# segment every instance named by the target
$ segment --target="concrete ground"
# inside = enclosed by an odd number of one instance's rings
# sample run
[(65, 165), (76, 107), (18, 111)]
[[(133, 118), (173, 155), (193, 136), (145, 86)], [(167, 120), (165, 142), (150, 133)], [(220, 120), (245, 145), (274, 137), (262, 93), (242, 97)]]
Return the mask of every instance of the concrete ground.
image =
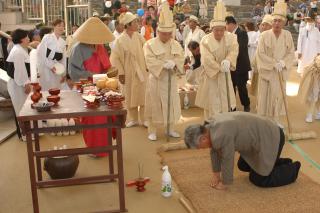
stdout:
[[(145, 192), (141, 193), (136, 192), (134, 188), (126, 188), (126, 206), (129, 212), (136, 213), (156, 213), (160, 212), (171, 213), (178, 213), (187, 212), (177, 200), (181, 195), (178, 188), (175, 185), (172, 198), (163, 198), (160, 191), (161, 185), (161, 175), (162, 175), (160, 158), (156, 153), (158, 148), (161, 144), (166, 143), (163, 130), (159, 131), (159, 140), (156, 142), (149, 142), (147, 138), (147, 132), (145, 128), (141, 127), (123, 129), (123, 148), (125, 179), (126, 182), (135, 178), (138, 176), (138, 162), (143, 163), (143, 176), (151, 177), (151, 181), (147, 184)], [(32, 201), (30, 187), (26, 147), (26, 143), (20, 142), (16, 135), (0, 145), (0, 213), (32, 212)], [(52, 188), (38, 190), (40, 207), (40, 211), (48, 213), (62, 212), (73, 213), (99, 211), (118, 207), (118, 195), (116, 183), (108, 183), (106, 184), (99, 184), (79, 186)], [(320, 121), (316, 121), (311, 124), (305, 124), (304, 119), (305, 107), (299, 104), (297, 98), (293, 97), (289, 97), (289, 104), (293, 126), (301, 130), (314, 129), (320, 136)], [(78, 170), (76, 174), (77, 177), (93, 174), (105, 174), (108, 168), (107, 158), (94, 159), (85, 155), (80, 157), (80, 162)], [(302, 161), (302, 166), (301, 170), (315, 181), (320, 183), (320, 169), (313, 165), (301, 154), (296, 151), (292, 145), (286, 142), (282, 156), (289, 156), (294, 159)], [(79, 146), (83, 146), (81, 133), (74, 136), (59, 137), (47, 135), (41, 136), (41, 149), (45, 150), (57, 145), (61, 146), (66, 143), (69, 147)], [(320, 143), (320, 139), (297, 141), (295, 143), (314, 161), (320, 163), (320, 154), (319, 156)], [(202, 110), (195, 108), (182, 111), (183, 117), (177, 128), (182, 133), (185, 126), (191, 123), (202, 122)], [(291, 82), (291, 92), (295, 93), (296, 83), (299, 79), (294, 73)], [(42, 173), (47, 177), (46, 171)], [(253, 101), (252, 108), (254, 108), (254, 98)], [(4, 124), (0, 123), (0, 129)]]

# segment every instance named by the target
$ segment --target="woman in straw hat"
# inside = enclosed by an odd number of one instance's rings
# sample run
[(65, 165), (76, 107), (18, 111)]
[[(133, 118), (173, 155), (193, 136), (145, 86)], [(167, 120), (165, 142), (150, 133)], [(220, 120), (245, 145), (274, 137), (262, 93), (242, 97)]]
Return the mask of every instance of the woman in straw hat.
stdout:
[(103, 46), (103, 44), (110, 42), (114, 40), (114, 36), (109, 29), (99, 18), (94, 17), (89, 19), (83, 24), (80, 27), (72, 36), (80, 43), (74, 44), (69, 60), (69, 70), (71, 79), (75, 82), (79, 81), (80, 78), (86, 78), (90, 77), (94, 74), (105, 72), (111, 65), (106, 51)]
[[(158, 31), (157, 37), (149, 40), (144, 47), (144, 51), (147, 67), (149, 71), (149, 75), (146, 92), (146, 116), (149, 122), (148, 131), (149, 135), (148, 136), (149, 140), (153, 141), (157, 140), (157, 129), (156, 125), (163, 124), (170, 127), (169, 131), (167, 134), (172, 137), (181, 137), (178, 133), (174, 131), (174, 124), (179, 120), (181, 115), (180, 100), (177, 90), (177, 85), (176, 72), (173, 73), (173, 71), (183, 72), (184, 55), (183, 50), (180, 44), (172, 38), (172, 33), (175, 29), (173, 21), (173, 16), (170, 10), (167, 2), (163, 2), (159, 20)], [(169, 76), (171, 74), (170, 91), (170, 108), (168, 108)], [(167, 114), (170, 113), (169, 123), (167, 123)]]
[(124, 87), (125, 102), (128, 113), (128, 118), (127, 127), (131, 127), (139, 124), (139, 116), (142, 125), (146, 125), (144, 118), (145, 90), (147, 78), (147, 74), (145, 61), (143, 51), (143, 46), (145, 42), (144, 38), (138, 33), (138, 21), (137, 16), (129, 12), (121, 14), (119, 18), (120, 23), (124, 25), (125, 29), (123, 33), (119, 36), (115, 42), (114, 47), (111, 54), (111, 61), (113, 66), (117, 68), (119, 76), (119, 81)]
[[(257, 112), (260, 115), (270, 117), (279, 123), (279, 116), (284, 114), (284, 107), (279, 78), (279, 71), (284, 85), (288, 77), (288, 74), (293, 64), (294, 58), (294, 43), (290, 32), (286, 30), (282, 29), (286, 21), (286, 10), (287, 6), (285, 2), (278, 1), (275, 5), (274, 14), (273, 12), (272, 30), (265, 31), (260, 36), (256, 54), (257, 63), (257, 67), (259, 74), (259, 86), (257, 98), (258, 103)], [(285, 86), (283, 89), (285, 92)]]
[[(74, 38), (79, 42), (74, 46), (70, 56), (69, 61), (70, 76), (73, 81), (79, 81), (80, 78), (84, 78), (91, 77), (95, 73), (102, 73), (106, 71), (111, 65), (107, 54), (104, 48), (103, 44), (113, 41), (114, 37), (109, 29), (100, 19), (96, 17), (89, 18), (84, 24), (83, 23), (80, 27), (74, 34)], [(108, 143), (108, 129), (87, 129), (83, 131), (83, 135), (85, 143), (89, 147), (106, 146)], [(82, 117), (81, 122), (85, 124), (99, 124), (107, 122), (107, 116), (97, 116), (95, 117)], [(106, 153), (100, 153), (91, 156), (97, 157), (101, 157), (106, 156)]]
[(66, 70), (66, 59), (65, 54), (66, 44), (65, 40), (63, 40), (62, 36), (64, 32), (65, 28), (65, 24), (63, 20), (57, 19), (52, 23), (53, 27), (53, 32), (44, 36), (41, 41), (41, 42), (37, 48), (38, 54), (38, 67), (40, 76), (39, 80), (43, 90), (45, 91), (51, 88), (67, 88), (66, 84), (61, 84), (66, 82), (65, 81), (66, 72), (61, 72), (64, 74), (60, 75), (60, 74), (56, 67), (58, 67), (58, 63), (63, 65)]
[[(204, 36), (200, 44), (201, 59), (203, 68), (199, 83), (199, 88), (197, 92), (195, 103), (198, 106), (204, 109), (204, 116), (205, 120), (208, 120), (218, 113), (231, 111), (228, 105), (232, 108), (236, 108), (236, 102), (231, 79), (230, 70), (235, 70), (238, 53), (238, 44), (236, 35), (225, 31), (226, 22), (225, 24), (226, 9), (222, 1), (218, 1), (215, 8), (214, 17), (210, 24), (213, 32), (205, 36)], [(228, 83), (226, 80), (226, 74), (228, 77)], [(230, 97), (227, 96), (228, 92)], [(228, 87), (229, 93), (227, 90)]]

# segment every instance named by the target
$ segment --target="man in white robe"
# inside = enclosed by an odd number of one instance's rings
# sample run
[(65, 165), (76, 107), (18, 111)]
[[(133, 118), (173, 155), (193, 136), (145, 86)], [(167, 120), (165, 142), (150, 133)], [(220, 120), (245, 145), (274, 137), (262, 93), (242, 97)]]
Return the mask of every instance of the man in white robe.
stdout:
[(235, 95), (231, 79), (230, 70), (234, 71), (236, 69), (236, 65), (238, 53), (238, 44), (236, 35), (225, 31), (225, 17), (226, 11), (222, 1), (218, 1), (215, 10), (220, 9), (220, 12), (215, 12), (215, 16), (210, 25), (212, 29), (212, 33), (204, 36), (200, 44), (201, 60), (201, 64), (203, 68), (199, 81), (199, 88), (197, 92), (195, 103), (199, 107), (204, 109), (204, 116), (205, 120), (209, 120), (213, 118), (214, 115), (218, 113), (227, 112), (236, 107), (236, 102)]
[(314, 16), (312, 17), (307, 17), (305, 18), (306, 22), (306, 26), (300, 29), (298, 40), (297, 49), (299, 62), (297, 71), (301, 76), (303, 73), (303, 68), (313, 62), (314, 58), (319, 54), (320, 54), (320, 31), (315, 27), (315, 23)]
[[(152, 141), (157, 140), (157, 125), (163, 125), (167, 127), (167, 129), (169, 124), (169, 132), (165, 133), (172, 137), (181, 137), (178, 133), (174, 131), (174, 124), (177, 123), (181, 116), (180, 99), (177, 88), (177, 79), (176, 75), (183, 72), (184, 55), (183, 50), (180, 44), (172, 38), (172, 31), (175, 30), (174, 26), (172, 13), (167, 2), (163, 2), (159, 20), (158, 32), (157, 37), (148, 40), (144, 47), (144, 50), (147, 67), (149, 71), (149, 76), (146, 91), (146, 111), (145, 115), (149, 122), (148, 131), (148, 139)], [(170, 87), (170, 100), (168, 98), (169, 87)], [(171, 77), (171, 81), (169, 86), (169, 74)], [(168, 109), (168, 101), (170, 101), (170, 107)], [(167, 121), (169, 112), (169, 121)]]
[(124, 30), (124, 25), (122, 24), (117, 20), (115, 22), (115, 29), (113, 33), (113, 34), (115, 38), (115, 40), (109, 44), (110, 48), (113, 49), (114, 49), (116, 39), (121, 35)]
[(185, 52), (185, 56), (188, 57), (192, 58), (192, 54), (188, 48), (188, 45), (190, 41), (195, 41), (199, 43), (200, 43), (201, 39), (206, 35), (204, 31), (198, 26), (199, 24), (198, 18), (195, 16), (191, 15), (189, 19), (189, 23), (190, 31), (187, 36), (185, 40), (185, 45), (184, 43), (185, 49), (184, 47)]
[(121, 14), (119, 18), (121, 24), (125, 25), (125, 31), (118, 37), (112, 50), (110, 59), (113, 66), (117, 68), (119, 76), (119, 80), (122, 85), (124, 90), (123, 93), (125, 97), (125, 103), (128, 114), (127, 123), (127, 127), (135, 126), (139, 124), (139, 116), (141, 124), (147, 126), (144, 119), (145, 90), (147, 78), (147, 74), (145, 61), (144, 57), (143, 46), (145, 42), (144, 38), (138, 33), (138, 22), (136, 16), (129, 12)]
[[(259, 74), (257, 68), (256, 49), (255, 52), (254, 57), (251, 62), (251, 67), (253, 72), (252, 75), (250, 91), (251, 91), (251, 95), (256, 96), (257, 96), (259, 79)], [(257, 32), (258, 38), (258, 42), (256, 43), (259, 43), (259, 39), (262, 32), (272, 29), (272, 25), (273, 19), (271, 15), (270, 14), (266, 14), (263, 19), (259, 27), (259, 31)], [(257, 102), (256, 105), (258, 104)]]
[[(284, 102), (281, 91), (283, 89), (285, 95), (285, 87), (294, 59), (294, 43), (290, 32), (286, 30), (282, 29), (286, 21), (286, 9), (281, 10), (279, 7), (275, 7), (275, 11), (273, 15), (272, 29), (264, 32), (261, 34), (256, 54), (257, 63), (257, 67), (259, 74), (259, 85), (257, 101), (258, 102), (257, 111), (259, 115), (270, 117), (279, 123), (279, 116), (284, 114)], [(283, 88), (280, 87), (280, 79), (282, 82)], [(282, 2), (276, 4), (286, 4)]]

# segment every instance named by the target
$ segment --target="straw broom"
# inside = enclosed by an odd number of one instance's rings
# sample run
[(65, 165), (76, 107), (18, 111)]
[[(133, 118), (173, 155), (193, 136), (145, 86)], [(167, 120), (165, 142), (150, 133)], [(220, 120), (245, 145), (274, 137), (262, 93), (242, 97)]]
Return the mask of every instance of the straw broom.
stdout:
[(297, 133), (293, 133), (292, 130), (290, 121), (288, 111), (286, 97), (286, 95), (283, 88), (283, 85), (281, 73), (278, 70), (278, 76), (280, 84), (281, 90), (282, 95), (285, 109), (286, 114), (286, 118), (288, 126), (288, 128), (289, 132), (287, 136), (289, 141), (297, 140), (312, 139), (317, 137), (316, 133), (313, 131), (308, 131)]

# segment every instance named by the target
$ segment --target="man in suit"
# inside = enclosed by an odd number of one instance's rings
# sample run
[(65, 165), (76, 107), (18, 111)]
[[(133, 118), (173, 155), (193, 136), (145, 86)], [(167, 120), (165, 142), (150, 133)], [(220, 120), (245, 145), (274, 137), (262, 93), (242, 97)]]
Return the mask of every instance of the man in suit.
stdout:
[(250, 110), (250, 100), (248, 96), (248, 91), (246, 86), (247, 84), (248, 77), (248, 73), (251, 69), (249, 56), (248, 53), (248, 37), (247, 32), (244, 31), (239, 28), (236, 21), (234, 17), (230, 16), (225, 17), (226, 25), (226, 29), (228, 32), (233, 33), (237, 35), (237, 39), (239, 46), (239, 53), (237, 59), (236, 70), (233, 72), (231, 72), (231, 75), (235, 93), (236, 93), (236, 87), (238, 90), (241, 103), (244, 107), (244, 112), (249, 112)]
[[(301, 164), (298, 160), (294, 162), (289, 158), (282, 158), (280, 157), (285, 141), (285, 137), (282, 129), (273, 121), (261, 116), (250, 113), (242, 112), (228, 112), (215, 114), (213, 118), (210, 122), (203, 125), (196, 124), (188, 126), (185, 131), (184, 140), (188, 148), (197, 148), (199, 149), (210, 148), (211, 161), (213, 174), (212, 173), (211, 187), (221, 190), (227, 188), (225, 186), (233, 183), (234, 160), (236, 150), (240, 155), (237, 165), (240, 171), (248, 172), (250, 182), (259, 187), (275, 187), (287, 185), (293, 183), (297, 179)], [(246, 128), (241, 127), (246, 126)]]

